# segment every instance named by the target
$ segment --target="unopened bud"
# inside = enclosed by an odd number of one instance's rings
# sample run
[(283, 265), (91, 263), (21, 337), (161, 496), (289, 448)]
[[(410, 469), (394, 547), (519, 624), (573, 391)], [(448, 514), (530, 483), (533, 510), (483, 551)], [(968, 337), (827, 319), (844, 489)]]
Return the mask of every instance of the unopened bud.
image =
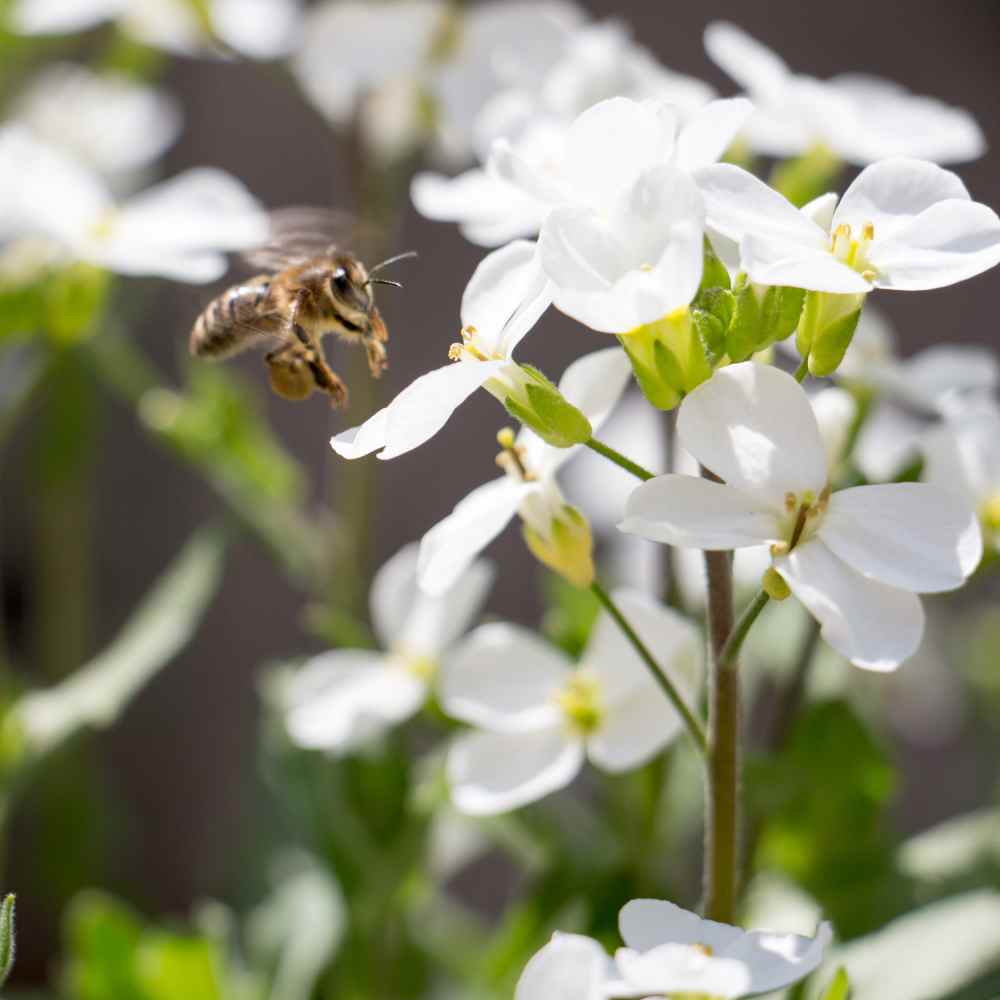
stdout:
[(815, 376), (829, 376), (837, 370), (850, 344), (859, 321), (865, 298), (865, 294), (844, 294), (809, 291), (805, 297), (805, 302), (796, 340), (797, 347), (803, 358), (808, 358), (809, 372)]
[(518, 365), (516, 373), (504, 383), (502, 394), (487, 388), (500, 398), (508, 412), (553, 447), (566, 448), (585, 443), (592, 437), (593, 429), (585, 414), (563, 397), (558, 388), (538, 370), (528, 365)]
[(773, 567), (769, 567), (762, 576), (761, 586), (765, 593), (772, 599), (778, 601), (782, 601), (789, 597), (791, 592), (787, 583), (781, 575)]
[(803, 290), (786, 286), (763, 286), (750, 283), (745, 275), (741, 275), (734, 288), (736, 308), (726, 341), (726, 351), (730, 359), (735, 362), (742, 361), (791, 335), (799, 322), (805, 295)]
[(580, 511), (565, 503), (552, 518), (547, 532), (540, 531), (525, 521), (522, 527), (524, 540), (535, 558), (574, 585), (581, 588), (588, 587), (594, 581), (593, 544), (591, 531), (588, 521)]
[(513, 429), (509, 427), (505, 427), (498, 431), (496, 437), (498, 445), (505, 450), (509, 450), (514, 447), (515, 439), (515, 435)]

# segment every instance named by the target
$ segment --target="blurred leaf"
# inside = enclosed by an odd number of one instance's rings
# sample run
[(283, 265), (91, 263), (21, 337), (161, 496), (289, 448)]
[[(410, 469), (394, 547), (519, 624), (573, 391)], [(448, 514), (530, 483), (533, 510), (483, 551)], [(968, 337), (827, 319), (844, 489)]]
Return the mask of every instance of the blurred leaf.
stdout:
[(30, 752), (38, 755), (45, 753), (85, 726), (101, 728), (113, 723), (130, 699), (189, 642), (219, 585), (225, 542), (217, 531), (202, 531), (190, 541), (108, 648), (64, 681), (48, 689), (27, 694), (16, 703), (13, 710)]
[(904, 881), (896, 869), (885, 813), (895, 786), (895, 774), (883, 751), (847, 703), (837, 699), (808, 706), (796, 724), (786, 749), (778, 757), (751, 760), (746, 771), (752, 809), (762, 829), (757, 849), (757, 865), (785, 873), (818, 901), (844, 940), (871, 931), (899, 912), (900, 903), (906, 901)]
[(228, 1000), (224, 992), (220, 958), (211, 942), (199, 937), (170, 934), (163, 932), (153, 932), (143, 936), (135, 956), (135, 971), (143, 997), (152, 1000)]
[(1000, 809), (990, 808), (951, 819), (911, 838), (902, 845), (899, 856), (902, 870), (912, 878), (922, 882), (944, 882), (967, 877), (981, 885), (985, 869), (1000, 874)]
[[(103, 313), (111, 285), (111, 277), (108, 272), (85, 263), (77, 263), (57, 268), (44, 267), (40, 270), (27, 260), (24, 267), (31, 272), (27, 280), (13, 281), (8, 278), (0, 280), (0, 338), (36, 334), (48, 337), (58, 344), (65, 345), (84, 339), (96, 332), (99, 318)], [(7, 253), (17, 252), (17, 245)], [(28, 244), (26, 252), (32, 252)]]
[[(900, 917), (876, 933), (836, 949), (830, 957), (830, 966), (842, 966), (850, 977), (852, 1000), (940, 1000), (998, 966), (1000, 962), (1000, 894), (990, 891), (978, 891), (951, 898)], [(814, 999), (820, 995), (818, 989), (807, 994)]]
[(19, 344), (15, 346), (5, 345), (0, 356), (0, 446), (6, 441), (12, 432), (26, 404), (43, 381), (46, 368), (46, 359), (42, 350), (35, 344)]
[(250, 954), (269, 970), (271, 985), (269, 993), (272, 1000), (309, 1000), (315, 983), (336, 952), (344, 932), (345, 918), (344, 902), (339, 888), (330, 876), (307, 858), (296, 856), (291, 862), (293, 870), (283, 872), (275, 892), (250, 915), (247, 928)]
[(136, 915), (127, 907), (102, 893), (92, 891), (79, 894), (68, 908), (66, 920), (66, 940), (67, 954), (64, 972), (64, 990), (74, 1000), (145, 1000), (136, 975), (134, 956), (141, 937), (141, 925)]
[(560, 576), (553, 573), (546, 573), (543, 580), (544, 592), (547, 609), (543, 618), (542, 630), (553, 642), (575, 658), (581, 653), (586, 643), (600, 608), (599, 602), (590, 590), (573, 586)]
[(849, 1000), (851, 993), (850, 982), (846, 970), (841, 966), (836, 972), (831, 982), (821, 996), (821, 1000)]
[(8, 894), (0, 905), (0, 986), (2, 986), (9, 976), (15, 960), (15, 898), (14, 894)]

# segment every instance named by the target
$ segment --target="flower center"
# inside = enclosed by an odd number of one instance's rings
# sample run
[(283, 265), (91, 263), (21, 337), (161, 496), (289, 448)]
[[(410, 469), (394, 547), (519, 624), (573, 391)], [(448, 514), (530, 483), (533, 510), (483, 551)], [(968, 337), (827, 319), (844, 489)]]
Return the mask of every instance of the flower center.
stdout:
[(461, 343), (454, 343), (450, 345), (448, 352), (449, 359), (453, 361), (475, 361), (504, 360), (502, 355), (490, 349), (476, 327), (471, 324), (461, 329)]
[(990, 495), (981, 505), (979, 511), (980, 520), (985, 532), (992, 535), (1000, 532), (1000, 489)]
[(508, 427), (500, 430), (497, 434), (497, 441), (502, 450), (495, 458), (496, 463), (509, 476), (519, 482), (535, 481), (537, 477), (526, 465), (526, 451), (523, 446), (517, 445), (513, 430)]
[(438, 667), (437, 661), (431, 657), (410, 652), (404, 649), (395, 649), (392, 655), (392, 661), (394, 665), (405, 673), (421, 681), (430, 681), (436, 674)]
[(603, 710), (600, 697), (600, 684), (598, 678), (584, 668), (575, 672), (561, 691), (556, 694), (556, 701), (563, 712), (566, 722), (571, 730), (583, 736), (590, 735), (600, 724), (603, 717)]
[(771, 557), (787, 554), (800, 544), (808, 540), (817, 530), (828, 505), (831, 490), (828, 484), (817, 497), (810, 489), (798, 495), (790, 491), (785, 495), (784, 504), (786, 515), (784, 527), (787, 540), (776, 543), (771, 546)]
[(873, 267), (869, 259), (870, 248), (874, 238), (874, 224), (868, 221), (862, 227), (860, 239), (853, 238), (851, 226), (845, 223), (838, 226), (831, 237), (830, 252), (839, 260), (862, 275), (865, 280), (871, 281), (877, 276), (877, 272)]

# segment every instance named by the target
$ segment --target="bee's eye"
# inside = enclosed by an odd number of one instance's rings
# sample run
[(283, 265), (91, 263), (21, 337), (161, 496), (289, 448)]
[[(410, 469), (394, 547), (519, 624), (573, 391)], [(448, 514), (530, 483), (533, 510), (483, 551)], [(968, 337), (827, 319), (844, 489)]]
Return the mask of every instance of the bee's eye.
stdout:
[(331, 285), (334, 291), (343, 294), (349, 291), (351, 284), (346, 271), (343, 267), (338, 267), (335, 271), (331, 279)]

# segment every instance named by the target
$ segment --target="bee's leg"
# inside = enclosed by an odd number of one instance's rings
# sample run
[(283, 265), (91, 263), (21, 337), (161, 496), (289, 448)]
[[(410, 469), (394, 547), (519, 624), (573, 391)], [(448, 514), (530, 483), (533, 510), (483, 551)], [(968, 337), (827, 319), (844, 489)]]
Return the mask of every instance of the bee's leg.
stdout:
[(371, 315), (368, 333), (364, 340), (369, 368), (372, 375), (377, 378), (384, 372), (388, 365), (387, 352), (384, 345), (388, 340), (388, 331), (377, 308), (373, 308)]
[(297, 354), (308, 367), (312, 374), (316, 386), (330, 396), (332, 406), (342, 408), (347, 406), (348, 392), (346, 385), (329, 367), (319, 344), (315, 342), (297, 321), (304, 299), (308, 293), (303, 290), (297, 294), (292, 303), (289, 314), (289, 326), (297, 342), (294, 346)]

